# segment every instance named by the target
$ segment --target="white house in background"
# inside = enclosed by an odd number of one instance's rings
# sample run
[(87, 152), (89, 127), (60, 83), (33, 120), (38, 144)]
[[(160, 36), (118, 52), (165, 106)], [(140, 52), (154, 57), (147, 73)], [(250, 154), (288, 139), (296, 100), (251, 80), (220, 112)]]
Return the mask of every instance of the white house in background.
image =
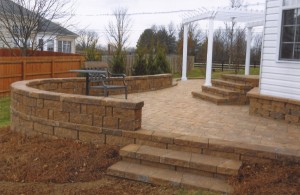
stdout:
[[(76, 53), (75, 41), (78, 35), (63, 27), (55, 23), (48, 20), (44, 19), (39, 26), (42, 30), (36, 34), (32, 36), (34, 40), (32, 40), (26, 45), (30, 46), (30, 44), (36, 44), (39, 50), (48, 51), (58, 52), (71, 53)], [(2, 6), (3, 4), (3, 9), (7, 8), (16, 10), (13, 12), (16, 16), (18, 13), (18, 11), (22, 9), (23, 13), (31, 12), (17, 4), (12, 1), (6, 0), (0, 0)], [(0, 28), (11, 48), (16, 47), (16, 44), (11, 35), (7, 31), (7, 29), (3, 27), (4, 24), (0, 22)], [(16, 23), (10, 27), (18, 34), (21, 28)], [(0, 41), (0, 48), (4, 48), (8, 46)], [(0, 17), (4, 17), (1, 14), (1, 8), (0, 11)]]
[(266, 0), (265, 24), (264, 29), (264, 38), (262, 52), (262, 57), (260, 79), (260, 86), (259, 90), (260, 94), (285, 98), (300, 100), (300, 0)]
[[(38, 32), (37, 37), (37, 41), (38, 43), (43, 42), (39, 45), (42, 45), (42, 48), (39, 49), (45, 51), (50, 51), (68, 53), (74, 53), (76, 52), (75, 41), (78, 36), (78, 35), (72, 32), (65, 28), (61, 27), (57, 24), (51, 22), (47, 29), (45, 35), (43, 33), (39, 34)], [(59, 28), (60, 30), (58, 31), (55, 29)]]

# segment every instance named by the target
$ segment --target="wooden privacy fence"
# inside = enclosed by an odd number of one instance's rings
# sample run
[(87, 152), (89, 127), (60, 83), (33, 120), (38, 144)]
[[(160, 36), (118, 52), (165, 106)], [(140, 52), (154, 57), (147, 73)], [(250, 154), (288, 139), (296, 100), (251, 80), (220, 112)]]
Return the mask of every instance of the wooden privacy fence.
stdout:
[[(177, 73), (182, 71), (182, 56), (178, 55), (167, 55), (167, 61), (169, 62), (171, 73)], [(132, 73), (135, 61), (135, 55), (127, 55), (126, 58), (126, 64), (125, 71), (127, 75), (132, 75)], [(192, 70), (194, 66), (194, 56), (188, 56), (188, 71)], [(112, 60), (112, 56), (110, 55), (105, 55), (107, 56), (102, 56), (102, 61), (107, 62), (110, 66), (110, 61)]]
[(70, 73), (69, 70), (74, 69), (80, 69), (82, 66), (85, 58), (82, 56), (35, 56), (33, 57), (0, 57), (0, 95), (4, 95), (10, 92), (10, 85), (14, 82), (24, 80), (36, 79), (43, 78), (54, 78), (73, 77), (77, 75), (77, 73)]

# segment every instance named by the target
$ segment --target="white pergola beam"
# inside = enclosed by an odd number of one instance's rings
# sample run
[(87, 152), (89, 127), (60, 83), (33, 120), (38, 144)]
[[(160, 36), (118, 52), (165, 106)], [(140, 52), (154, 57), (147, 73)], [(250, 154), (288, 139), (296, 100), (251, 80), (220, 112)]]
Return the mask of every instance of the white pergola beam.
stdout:
[(264, 21), (255, 21), (253, 22), (247, 23), (246, 26), (247, 28), (251, 27), (255, 27), (262, 26), (264, 25)]
[(183, 20), (183, 22), (184, 24), (194, 22), (196, 21), (208, 19), (212, 17), (213, 12), (212, 11), (208, 11), (210, 12), (203, 13), (197, 16), (194, 16), (190, 18)]

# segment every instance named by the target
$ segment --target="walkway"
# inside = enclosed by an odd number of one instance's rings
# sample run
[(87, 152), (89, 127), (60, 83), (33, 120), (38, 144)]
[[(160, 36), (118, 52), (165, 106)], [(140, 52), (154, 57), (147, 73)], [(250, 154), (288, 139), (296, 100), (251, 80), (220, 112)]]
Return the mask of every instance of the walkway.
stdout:
[(145, 105), (143, 108), (142, 128), (144, 129), (169, 132), (201, 136), (205, 137), (222, 139), (232, 141), (269, 146), (275, 146), (285, 148), (295, 149), (300, 151), (300, 126), (292, 125), (281, 121), (277, 121), (249, 115), (249, 106), (218, 106), (212, 103), (193, 98), (190, 91), (201, 91), (201, 86), (205, 80), (189, 80), (184, 82), (180, 81), (176, 87), (150, 92), (133, 94), (129, 94), (129, 98), (144, 101)]

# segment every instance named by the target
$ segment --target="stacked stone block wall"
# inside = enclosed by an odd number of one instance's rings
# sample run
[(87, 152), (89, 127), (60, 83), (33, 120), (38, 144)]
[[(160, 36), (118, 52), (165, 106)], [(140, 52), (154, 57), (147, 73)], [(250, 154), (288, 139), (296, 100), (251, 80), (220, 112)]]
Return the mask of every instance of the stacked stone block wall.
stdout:
[[(126, 77), (125, 81), (126, 81), (128, 88), (128, 93), (134, 93), (143, 92), (162, 89), (174, 86), (173, 85), (172, 80), (172, 74), (161, 74), (159, 75), (154, 75), (138, 76)], [(80, 94), (84, 95), (86, 90), (85, 81), (85, 77), (76, 78), (64, 79), (55, 79), (51, 80), (49, 79), (34, 81), (28, 85), (32, 86), (31, 87), (43, 90), (49, 91), (53, 91), (62, 93), (75, 94)], [(113, 78), (110, 84), (113, 85), (123, 85), (123, 78)], [(124, 89), (118, 90), (109, 90), (109, 94), (113, 95), (124, 94)], [(102, 95), (102, 89), (91, 89), (90, 92), (91, 95)], [(91, 83), (91, 85), (95, 85), (98, 83)]]
[(279, 98), (271, 96), (261, 95), (258, 90), (258, 88), (256, 88), (252, 90), (246, 95), (248, 96), (250, 100), (250, 104), (249, 113), (252, 115), (263, 116), (261, 117), (269, 118), (286, 121), (286, 122), (300, 125), (300, 101), (289, 99), (283, 98)]
[[(113, 132), (122, 132), (123, 130), (134, 131), (141, 128), (143, 102), (130, 100), (111, 98), (107, 98), (100, 96), (85, 96), (85, 78), (59, 78), (57, 79), (43, 79), (17, 82), (11, 85), (11, 129), (22, 132), (29, 135), (40, 134), (49, 137), (58, 138), (67, 138), (80, 140), (86, 142), (102, 143), (103, 144), (113, 142), (117, 139), (115, 136), (121, 133), (113, 134), (104, 129), (116, 130)], [(129, 92), (135, 92), (155, 90), (172, 86), (172, 76), (168, 75), (161, 75), (134, 77), (128, 77), (127, 80), (129, 88)], [(114, 84), (122, 81), (116, 79)], [(120, 140), (127, 143), (126, 138)]]
[(62, 83), (57, 80), (53, 83), (42, 80), (36, 80), (34, 81), (22, 81), (12, 84), (11, 97), (12, 101), (11, 106), (11, 127), (13, 130), (20, 131), (27, 134), (41, 134), (52, 137), (58, 137), (105, 143), (105, 136), (103, 133), (103, 128), (125, 130), (134, 131), (141, 128), (142, 108), (145, 103), (135, 101), (109, 98), (60, 93), (37, 89), (29, 86), (43, 86), (44, 88), (53, 89), (59, 85), (64, 86), (78, 86), (76, 82), (66, 82)]

